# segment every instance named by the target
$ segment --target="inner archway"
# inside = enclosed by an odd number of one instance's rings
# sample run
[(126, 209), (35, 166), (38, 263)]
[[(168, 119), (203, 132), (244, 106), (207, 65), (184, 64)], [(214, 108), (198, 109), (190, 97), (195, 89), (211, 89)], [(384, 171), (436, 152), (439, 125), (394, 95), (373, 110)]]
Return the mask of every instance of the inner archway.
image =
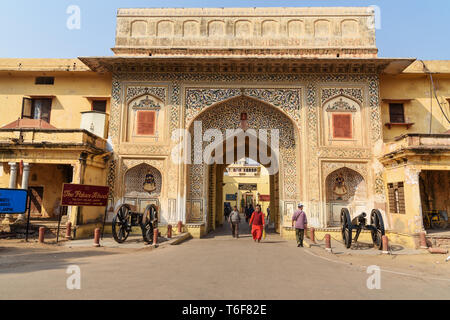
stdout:
[[(221, 222), (217, 212), (222, 213), (223, 200), (222, 191), (217, 189), (224, 183), (216, 179), (223, 177), (223, 172), (227, 166), (243, 158), (251, 158), (265, 166), (269, 170), (270, 180), (271, 215), (275, 223), (275, 231), (280, 232), (283, 225), (283, 219), (287, 227), (290, 222), (290, 217), (282, 215), (290, 210), (283, 209), (296, 204), (300, 197), (301, 191), (299, 175), (300, 171), (298, 143), (299, 139), (298, 130), (291, 118), (280, 109), (261, 101), (245, 96), (240, 96), (214, 105), (201, 112), (192, 122), (189, 127), (189, 132), (192, 137), (190, 149), (195, 153), (202, 152), (209, 147), (213, 151), (210, 156), (204, 156), (201, 163), (196, 162), (192, 154), (191, 164), (186, 164), (187, 189), (186, 194), (186, 223), (204, 224), (206, 231), (214, 230)], [(212, 128), (224, 138), (218, 140), (214, 138), (207, 140), (203, 140), (200, 146), (194, 143), (199, 131), (203, 138)], [(242, 129), (245, 136), (245, 141), (236, 136), (227, 136), (227, 130), (237, 130)], [(277, 139), (278, 147), (275, 153), (272, 143)], [(265, 130), (267, 134), (266, 140), (259, 134)], [(233, 158), (227, 157), (230, 151), (234, 152)], [(208, 162), (211, 158), (215, 158), (213, 162)]]

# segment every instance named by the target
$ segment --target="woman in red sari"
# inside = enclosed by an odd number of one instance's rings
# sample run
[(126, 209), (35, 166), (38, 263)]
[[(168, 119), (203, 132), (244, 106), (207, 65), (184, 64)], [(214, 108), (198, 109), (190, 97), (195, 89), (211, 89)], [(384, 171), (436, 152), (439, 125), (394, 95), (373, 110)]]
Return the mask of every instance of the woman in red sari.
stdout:
[(260, 242), (263, 234), (263, 229), (265, 224), (264, 215), (261, 211), (261, 207), (262, 206), (258, 205), (256, 207), (256, 211), (254, 211), (249, 222), (250, 225), (252, 225), (252, 233), (253, 239), (256, 243), (256, 241)]

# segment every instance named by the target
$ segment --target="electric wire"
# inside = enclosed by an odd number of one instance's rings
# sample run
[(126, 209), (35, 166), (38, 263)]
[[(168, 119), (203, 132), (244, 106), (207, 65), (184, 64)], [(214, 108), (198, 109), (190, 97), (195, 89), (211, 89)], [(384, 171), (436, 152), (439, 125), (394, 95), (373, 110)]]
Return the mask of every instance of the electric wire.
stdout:
[(432, 88), (434, 95), (435, 98), (442, 113), (447, 122), (450, 123), (450, 120), (444, 111), (444, 110), (437, 96), (436, 90), (433, 78), (431, 71), (427, 68), (423, 60), (421, 60), (419, 61), (423, 64), (424, 70), (430, 77)]

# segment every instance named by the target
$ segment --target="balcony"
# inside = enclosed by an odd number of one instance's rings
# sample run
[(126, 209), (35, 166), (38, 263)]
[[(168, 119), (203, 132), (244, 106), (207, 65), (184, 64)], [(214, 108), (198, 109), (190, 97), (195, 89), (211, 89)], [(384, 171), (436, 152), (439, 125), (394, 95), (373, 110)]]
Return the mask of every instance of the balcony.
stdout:
[(28, 149), (41, 148), (61, 149), (68, 150), (66, 149), (85, 151), (95, 154), (106, 153), (106, 140), (97, 136), (86, 130), (82, 129), (48, 129), (40, 127), (32, 128), (15, 127), (17, 128), (0, 128), (0, 150), (11, 149)]
[(383, 154), (382, 159), (386, 160), (398, 158), (404, 158), (410, 155), (450, 155), (450, 134), (446, 133), (442, 134), (418, 134), (407, 134), (397, 137), (394, 142), (385, 143), (383, 147)]

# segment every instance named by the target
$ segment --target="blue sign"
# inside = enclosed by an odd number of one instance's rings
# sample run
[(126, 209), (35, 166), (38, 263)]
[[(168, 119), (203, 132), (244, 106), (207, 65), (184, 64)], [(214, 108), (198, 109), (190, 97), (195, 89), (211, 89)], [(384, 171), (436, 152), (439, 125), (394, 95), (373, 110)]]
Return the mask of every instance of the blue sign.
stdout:
[(229, 201), (236, 201), (237, 199), (237, 195), (235, 194), (226, 194), (226, 200)]
[(27, 190), (19, 189), (0, 189), (0, 214), (25, 214), (27, 207), (27, 198), (28, 194)]

